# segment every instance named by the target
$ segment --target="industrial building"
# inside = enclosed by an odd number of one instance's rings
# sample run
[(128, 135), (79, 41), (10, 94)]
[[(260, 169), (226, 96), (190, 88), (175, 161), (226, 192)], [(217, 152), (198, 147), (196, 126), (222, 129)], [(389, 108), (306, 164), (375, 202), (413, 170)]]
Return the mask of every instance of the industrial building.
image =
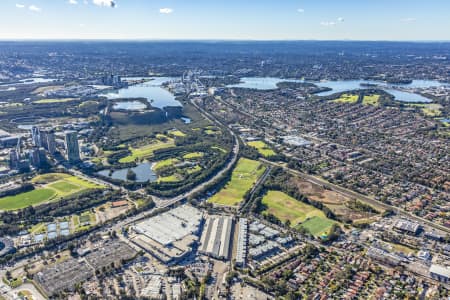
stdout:
[(182, 205), (172, 210), (145, 220), (132, 227), (133, 232), (130, 235), (130, 240), (137, 245), (145, 250), (164, 263), (168, 264), (172, 264), (183, 258), (191, 252), (193, 244), (198, 241), (202, 226), (203, 218), (203, 213), (199, 210), (189, 205)]
[(238, 266), (243, 267), (246, 265), (246, 261), (248, 249), (248, 220), (245, 218), (240, 218), (239, 223), (239, 228), (237, 245), (236, 264)]
[(229, 258), (231, 239), (232, 239), (233, 223), (233, 218), (229, 216), (211, 216), (206, 220), (205, 229), (201, 238), (199, 252), (206, 255), (219, 259), (227, 259)]
[(440, 265), (432, 264), (430, 267), (429, 271), (432, 278), (437, 280), (441, 282), (448, 283), (450, 282), (450, 268), (445, 267)]
[(402, 220), (399, 220), (395, 223), (394, 228), (400, 231), (414, 234), (415, 235), (419, 232), (420, 228), (420, 224), (406, 220), (400, 219)]

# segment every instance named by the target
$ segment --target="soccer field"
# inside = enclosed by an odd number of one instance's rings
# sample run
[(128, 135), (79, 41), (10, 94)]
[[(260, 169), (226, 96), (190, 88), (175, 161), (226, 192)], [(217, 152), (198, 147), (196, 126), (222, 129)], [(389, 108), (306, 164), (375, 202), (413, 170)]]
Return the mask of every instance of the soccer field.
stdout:
[(263, 214), (272, 214), (276, 217), (283, 222), (289, 221), (293, 227), (300, 223), (301, 223), (308, 219), (316, 216), (320, 217), (325, 218), (324, 213), (320, 210), (312, 206), (299, 201), (282, 192), (278, 191), (270, 191), (262, 198), (262, 203), (266, 208), (263, 212)]
[(312, 206), (299, 201), (280, 191), (270, 191), (262, 198), (262, 204), (267, 208), (261, 213), (266, 214), (272, 214), (283, 222), (290, 221), (292, 227), (298, 228), (302, 227), (309, 231), (313, 236), (320, 236), (328, 233), (331, 227), (336, 222), (329, 219), (325, 216), (324, 212)]
[(307, 230), (313, 235), (317, 237), (322, 236), (327, 236), (332, 226), (336, 222), (327, 218), (316, 216), (310, 219), (309, 219), (298, 226), (303, 228)]
[(0, 210), (15, 210), (42, 203), (56, 200), (79, 193), (85, 192), (91, 189), (102, 188), (101, 186), (72, 175), (60, 173), (50, 173), (48, 174), (39, 175), (32, 179), (32, 182), (42, 186), (35, 186), (35, 190), (23, 193), (17, 195), (0, 198)]
[(264, 172), (265, 168), (260, 162), (244, 158), (240, 158), (235, 168), (232, 173), (231, 180), (217, 193), (208, 200), (209, 202), (222, 205), (231, 206), (236, 206), (242, 201), (244, 196), (247, 191), (251, 189), (258, 179)]

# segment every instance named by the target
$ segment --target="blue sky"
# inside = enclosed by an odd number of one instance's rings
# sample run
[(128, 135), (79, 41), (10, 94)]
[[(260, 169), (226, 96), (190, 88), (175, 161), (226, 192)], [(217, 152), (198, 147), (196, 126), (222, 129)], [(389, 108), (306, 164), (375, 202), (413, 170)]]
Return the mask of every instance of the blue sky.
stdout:
[(223, 39), (280, 40), (450, 40), (450, 0), (307, 0), (301, 1), (283, 0), (45, 0), (0, 0), (0, 39)]

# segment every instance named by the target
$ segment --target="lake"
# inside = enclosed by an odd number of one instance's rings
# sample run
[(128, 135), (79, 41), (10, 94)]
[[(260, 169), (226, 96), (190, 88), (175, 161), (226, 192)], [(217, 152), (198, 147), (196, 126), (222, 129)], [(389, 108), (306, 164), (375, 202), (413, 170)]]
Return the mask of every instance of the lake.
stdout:
[(168, 106), (183, 106), (180, 102), (176, 100), (174, 95), (162, 87), (162, 83), (170, 81), (175, 79), (170, 77), (168, 77), (136, 78), (124, 78), (124, 80), (128, 80), (149, 79), (150, 81), (145, 82), (134, 85), (116, 90), (111, 91), (111, 90), (101, 94), (109, 99), (130, 98), (146, 98), (152, 106), (162, 109)]
[[(132, 171), (136, 173), (136, 178), (135, 182), (146, 182), (148, 181), (153, 182), (157, 180), (157, 176), (151, 168), (153, 163), (144, 162), (131, 169)], [(114, 179), (118, 180), (127, 181), (126, 175), (127, 177), (128, 167), (123, 169), (114, 170), (110, 176), (110, 170), (103, 170), (97, 173), (97, 174)]]
[[(368, 87), (361, 86), (362, 83), (367, 84), (375, 84), (394, 96), (397, 101), (405, 102), (428, 103), (433, 101), (418, 94), (398, 90), (391, 87), (420, 88), (426, 88), (434, 86), (450, 86), (447, 84), (432, 80), (413, 80), (413, 82), (409, 84), (388, 84), (384, 82), (365, 80), (341, 80), (339, 81), (333, 81), (311, 82), (320, 87), (328, 87), (332, 89), (331, 91), (322, 92), (317, 94), (319, 96), (326, 96), (341, 92), (358, 89), (368, 89)], [(278, 83), (283, 82), (305, 82), (305, 81), (294, 79), (286, 79), (271, 77), (245, 77), (241, 78), (242, 83), (230, 85), (226, 87), (253, 88), (251, 89), (265, 90), (276, 89)]]

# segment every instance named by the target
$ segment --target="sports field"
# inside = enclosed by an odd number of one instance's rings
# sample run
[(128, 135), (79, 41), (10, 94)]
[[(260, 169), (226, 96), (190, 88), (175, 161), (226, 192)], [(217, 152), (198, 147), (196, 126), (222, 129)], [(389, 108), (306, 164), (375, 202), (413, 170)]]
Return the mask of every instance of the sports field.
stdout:
[(245, 158), (240, 158), (235, 168), (232, 173), (231, 180), (217, 193), (207, 201), (217, 204), (229, 206), (236, 206), (242, 201), (244, 196), (247, 191), (251, 189), (258, 179), (264, 172), (265, 168), (260, 162), (252, 160)]
[(310, 219), (307, 220), (301, 224), (296, 227), (302, 227), (309, 231), (311, 234), (317, 237), (322, 236), (327, 236), (332, 226), (332, 225), (336, 222), (325, 217), (324, 217), (315, 216)]
[(17, 210), (31, 205), (35, 205), (46, 202), (57, 200), (61, 198), (86, 191), (90, 189), (101, 188), (103, 187), (101, 186), (72, 175), (60, 173), (51, 173), (47, 174), (39, 175), (32, 179), (32, 183), (37, 184), (35, 190), (23, 193), (17, 195), (0, 198), (0, 210)]
[(166, 138), (168, 139), (166, 141), (162, 141), (158, 140), (151, 144), (138, 148), (130, 148), (131, 154), (131, 155), (125, 157), (119, 160), (119, 163), (128, 163), (136, 161), (136, 159), (140, 159), (147, 158), (153, 155), (153, 153), (155, 150), (167, 148), (172, 147), (175, 145), (173, 139)]
[(336, 99), (332, 101), (338, 103), (350, 103), (352, 104), (357, 102), (358, 100), (358, 95), (347, 94), (343, 94), (340, 96), (341, 97)]
[(270, 213), (283, 222), (290, 221), (292, 227), (298, 228), (302, 227), (309, 231), (312, 235), (316, 236), (327, 235), (331, 227), (336, 222), (329, 219), (325, 216), (324, 212), (312, 206), (299, 201), (280, 191), (270, 191), (262, 198), (262, 204), (267, 208), (261, 213), (266, 214)]
[(276, 154), (265, 142), (261, 141), (252, 141), (247, 143), (250, 147), (253, 147), (257, 149), (259, 153), (265, 157), (268, 157), (276, 155)]
[(365, 105), (367, 105), (378, 106), (379, 104), (380, 95), (376, 94), (372, 95), (365, 95), (363, 98), (362, 104)]
[(262, 198), (262, 203), (266, 208), (263, 212), (263, 214), (272, 214), (276, 217), (283, 222), (290, 221), (292, 227), (293, 227), (303, 222), (309, 218), (316, 217), (326, 218), (325, 217), (324, 213), (320, 210), (312, 206), (299, 201), (282, 192), (278, 191), (270, 191)]

